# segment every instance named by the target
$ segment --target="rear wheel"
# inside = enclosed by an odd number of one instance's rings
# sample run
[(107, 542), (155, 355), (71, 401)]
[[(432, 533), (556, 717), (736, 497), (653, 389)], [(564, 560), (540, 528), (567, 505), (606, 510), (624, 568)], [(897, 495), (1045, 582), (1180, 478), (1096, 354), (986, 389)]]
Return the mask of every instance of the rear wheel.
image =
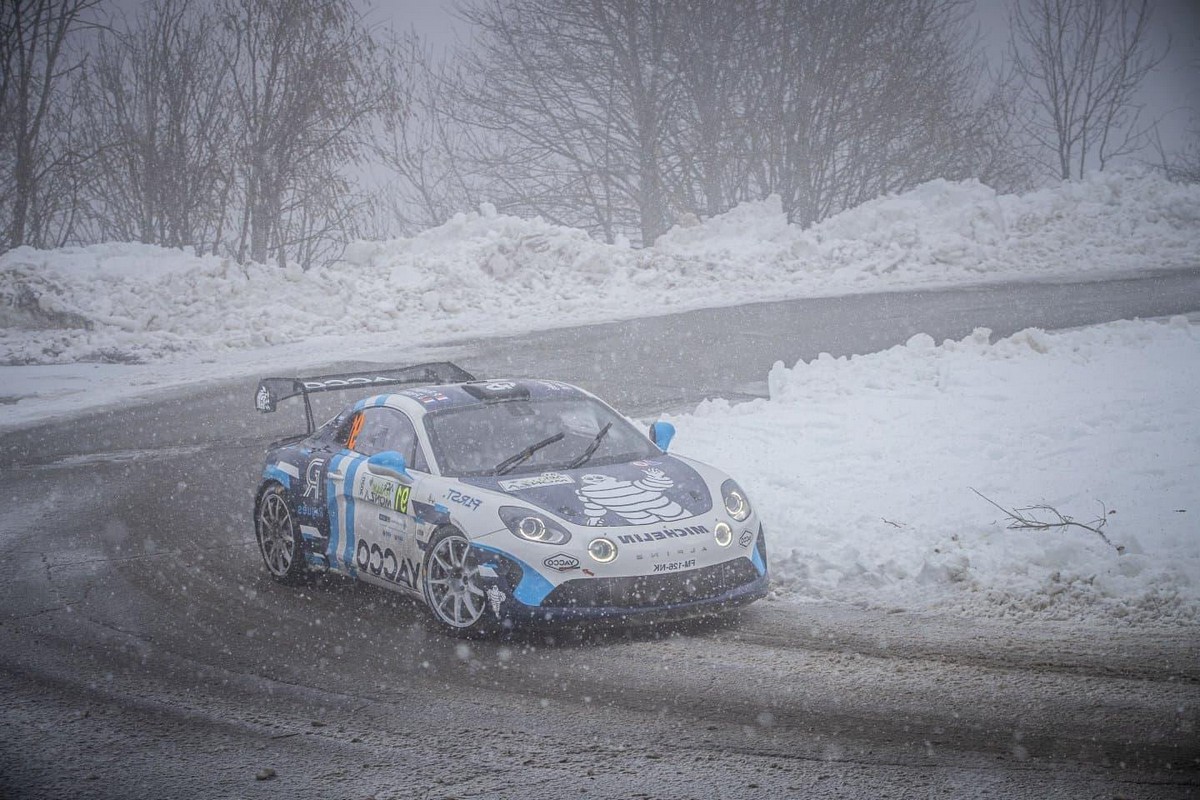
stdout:
[(479, 571), (472, 554), (469, 541), (458, 530), (448, 529), (432, 540), (425, 557), (423, 588), (426, 601), (438, 623), (455, 634), (464, 635), (482, 630), (486, 625), (486, 613), (489, 603), (488, 594), (481, 585)]
[(260, 494), (255, 516), (256, 534), (260, 552), (268, 571), (274, 579), (283, 583), (296, 583), (303, 579), (307, 572), (298, 530), (285, 496), (283, 487), (274, 483)]

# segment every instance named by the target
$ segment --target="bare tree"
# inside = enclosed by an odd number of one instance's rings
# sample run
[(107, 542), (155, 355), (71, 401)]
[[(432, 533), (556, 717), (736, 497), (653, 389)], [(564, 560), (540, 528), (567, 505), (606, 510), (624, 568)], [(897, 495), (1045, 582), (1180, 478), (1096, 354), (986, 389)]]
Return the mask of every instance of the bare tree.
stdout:
[(90, 90), (82, 110), (94, 153), (91, 209), (103, 237), (152, 243), (173, 247), (190, 246), (203, 253), (206, 244), (220, 238), (220, 228), (227, 210), (221, 206), (230, 174), (228, 166), (231, 154), (230, 109), (224, 95), (228, 84), (223, 62), (215, 48), (212, 17), (194, 10), (189, 0), (153, 0), (129, 27), (102, 35), (88, 76)]
[[(73, 34), (89, 24), (88, 13), (100, 0), (8, 0), (0, 5), (0, 166), (7, 229), (6, 242), (9, 247), (31, 244), (38, 246), (59, 244), (68, 235), (77, 209), (60, 207), (64, 197), (76, 197), (74, 170), (79, 169), (78, 156), (71, 148), (70, 125), (72, 117), (69, 105), (75, 96), (69, 89), (72, 76), (80, 69), (83, 58), (71, 49)], [(50, 230), (57, 221), (60, 232), (56, 240)], [(56, 193), (47, 192), (51, 183), (57, 183)]]
[(1063, 179), (1082, 176), (1093, 164), (1101, 170), (1114, 158), (1132, 153), (1145, 146), (1151, 126), (1139, 125), (1140, 109), (1135, 94), (1146, 76), (1160, 63), (1167, 50), (1153, 51), (1147, 37), (1150, 18), (1149, 0), (1018, 0), (1011, 17), (1011, 51), (1013, 61), (1035, 110), (1027, 125), (1028, 132), (1042, 151), (1051, 155), (1046, 166)]
[(672, 67), (680, 85), (681, 101), (672, 117), (670, 150), (680, 171), (669, 178), (674, 208), (712, 216), (725, 211), (748, 196), (747, 173), (749, 116), (756, 108), (753, 77), (761, 63), (756, 58), (756, 42), (748, 30), (761, 6), (747, 0), (687, 0), (681, 2), (670, 42)]
[(748, 130), (754, 155), (753, 182), (761, 193), (778, 193), (792, 220), (806, 225), (883, 193), (901, 191), (933, 178), (959, 179), (979, 175), (987, 133), (984, 114), (977, 100), (983, 70), (970, 51), (971, 39), (965, 28), (966, 6), (957, 0), (813, 0), (809, 2), (764, 3), (752, 20), (760, 58)]
[(459, 123), (468, 113), (459, 107), (461, 93), (453, 90), (463, 78), (445, 61), (436, 59), (415, 35), (393, 36), (382, 45), (384, 68), (385, 101), (372, 144), (372, 154), (392, 175), (381, 188), (374, 209), (377, 235), (410, 234), (446, 222), (453, 214), (478, 205), (480, 180), (471, 168), (470, 154), (482, 149), (473, 138), (474, 129)]
[(463, 84), (474, 112), (468, 122), (481, 132), (488, 149), (477, 156), (480, 168), (488, 171), (503, 206), (514, 211), (540, 214), (560, 223), (585, 227), (611, 240), (620, 232), (630, 232), (648, 245), (668, 225), (664, 142), (678, 87), (668, 66), (670, 25), (679, 8), (673, 4), (615, 0), (575, 3), (546, 0), (487, 0), (463, 12), (479, 33), (475, 48), (465, 56), (467, 68)]
[[(271, 256), (284, 266), (290, 249), (307, 236), (337, 230), (339, 242), (353, 234), (341, 225), (347, 218), (345, 203), (357, 203), (357, 198), (348, 195), (343, 170), (358, 163), (364, 151), (363, 129), (381, 105), (382, 90), (374, 75), (375, 45), (350, 0), (222, 0), (218, 11), (234, 107), (232, 124), (238, 135), (236, 157), (239, 200), (237, 259), (264, 262)], [(299, 251), (311, 254), (320, 250), (305, 246)]]
[(475, 162), (505, 206), (589, 229), (611, 240), (620, 232), (649, 245), (680, 213), (715, 215), (746, 199), (778, 194), (790, 219), (805, 225), (885, 192), (901, 191), (931, 178), (962, 179), (1006, 170), (997, 95), (986, 91), (986, 79), (965, 23), (970, 8), (964, 0), (686, 0), (670, 3), (605, 0), (574, 4), (557, 0), (479, 0), (464, 12), (482, 36), (467, 58), (465, 97), (473, 112), (459, 120), (486, 134)]
[(1157, 129), (1154, 136), (1154, 146), (1157, 158), (1157, 166), (1170, 180), (1180, 183), (1200, 183), (1200, 127), (1193, 126), (1189, 132), (1185, 143), (1174, 155), (1168, 155)]

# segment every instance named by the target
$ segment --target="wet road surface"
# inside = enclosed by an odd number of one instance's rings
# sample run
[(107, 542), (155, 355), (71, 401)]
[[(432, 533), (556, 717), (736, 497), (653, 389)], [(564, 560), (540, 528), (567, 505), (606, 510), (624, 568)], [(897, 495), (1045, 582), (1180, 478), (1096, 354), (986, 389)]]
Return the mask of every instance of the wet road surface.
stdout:
[[(496, 641), (456, 642), (435, 631), (416, 604), (379, 590), (333, 579), (296, 589), (267, 580), (253, 541), (251, 507), (264, 444), (303, 423), (299, 412), (260, 417), (251, 408), (252, 385), (240, 381), (0, 436), (3, 502), (0, 512), (0, 796), (11, 797), (655, 797), (1200, 797), (1200, 633), (1195, 629), (1086, 628), (1069, 623), (980, 620), (768, 599), (720, 621), (617, 630), (554, 628)], [(577, 382), (638, 417), (708, 398), (761, 395), (772, 362), (873, 351), (926, 331), (940, 341), (986, 325), (1000, 335), (1031, 325), (1062, 327), (1127, 316), (1151, 316), (1200, 310), (1200, 275), (1178, 274), (1148, 280), (1076, 285), (1008, 287), (763, 304), (423, 349), (423, 356), (452, 358), (479, 375), (534, 375)]]

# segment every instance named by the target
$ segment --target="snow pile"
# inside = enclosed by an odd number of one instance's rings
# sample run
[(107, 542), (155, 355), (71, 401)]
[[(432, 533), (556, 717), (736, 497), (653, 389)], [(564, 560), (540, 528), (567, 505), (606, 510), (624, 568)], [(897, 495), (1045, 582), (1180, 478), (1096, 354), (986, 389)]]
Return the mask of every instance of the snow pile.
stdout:
[[(890, 607), (956, 609), (967, 613), (1058, 618), (1109, 617), (1140, 623), (1194, 623), (1200, 615), (1200, 386), (1200, 328), (1179, 317), (1165, 323), (1125, 321), (1057, 334), (1030, 329), (990, 345), (988, 330), (938, 346), (925, 334), (884, 352), (838, 360), (826, 355), (788, 370), (778, 363), (769, 375), (770, 399), (731, 406), (724, 400), (706, 401), (690, 416), (677, 418), (677, 451), (722, 466), (738, 478), (766, 519), (773, 577), (784, 594)], [(1113, 544), (1082, 528), (1036, 531), (1007, 529), (1004, 515), (971, 489), (1008, 508), (1047, 505), (1086, 525), (1105, 517), (1104, 533)]]
[(358, 243), (334, 266), (306, 273), (136, 244), (114, 244), (46, 251), (22, 248), (0, 255), (0, 364), (150, 361), (181, 353), (209, 354), (335, 335), (393, 334), (409, 341), (516, 332), (763, 300), (1005, 280), (1080, 279), (1194, 265), (1200, 246), (1200, 187), (1175, 186), (1152, 174), (1107, 173), (1024, 196), (1000, 196), (980, 183), (933, 181), (902, 195), (879, 198), (806, 230), (787, 224), (777, 198), (744, 205), (704, 223), (681, 224), (643, 251), (603, 244), (574, 229), (500, 215), (490, 205), (409, 239)]
[(1200, 187), (1173, 184), (1152, 173), (1110, 172), (1093, 174), (1086, 181), (1065, 183), (1026, 195), (1001, 195), (977, 181), (949, 182), (936, 179), (903, 194), (878, 198), (832, 217), (806, 231), (787, 225), (777, 199), (746, 205), (700, 227), (673, 230), (657, 241), (655, 251), (702, 262), (734, 262), (753, 275), (775, 274), (774, 284), (813, 294), (978, 282), (982, 280), (1083, 279), (1134, 272), (1140, 269), (1195, 266), (1200, 244)]

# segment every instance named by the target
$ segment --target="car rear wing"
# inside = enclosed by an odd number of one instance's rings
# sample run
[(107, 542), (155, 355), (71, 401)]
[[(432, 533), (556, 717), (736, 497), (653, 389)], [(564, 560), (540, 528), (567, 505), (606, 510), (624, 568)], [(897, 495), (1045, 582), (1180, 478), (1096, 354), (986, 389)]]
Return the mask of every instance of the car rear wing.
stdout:
[(307, 427), (309, 435), (316, 429), (309, 397), (313, 393), (353, 389), (360, 389), (409, 384), (442, 384), (474, 381), (475, 377), (453, 363), (447, 362), (432, 362), (413, 366), (389, 368), (378, 370), (301, 378), (297, 377), (269, 377), (261, 379), (255, 395), (255, 407), (259, 412), (270, 413), (275, 411), (279, 402), (298, 395), (304, 398)]

